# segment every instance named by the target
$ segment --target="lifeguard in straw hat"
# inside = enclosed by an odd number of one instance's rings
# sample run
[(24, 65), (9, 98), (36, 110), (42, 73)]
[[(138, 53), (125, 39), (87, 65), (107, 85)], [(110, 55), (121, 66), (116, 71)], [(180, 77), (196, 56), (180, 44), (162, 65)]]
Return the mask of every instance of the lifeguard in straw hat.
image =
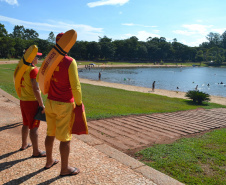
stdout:
[[(38, 62), (38, 58), (43, 54), (38, 52), (32, 62), (33, 63), (25, 64), (29, 66), (24, 73), (21, 80), (20, 85), (21, 88), (20, 105), (23, 120), (22, 133), (22, 145), (20, 149), (20, 150), (24, 150), (30, 147), (31, 146), (33, 146), (33, 153), (32, 157), (45, 157), (46, 153), (45, 152), (40, 150), (38, 144), (38, 128), (40, 124), (40, 120), (35, 120), (34, 117), (36, 115), (39, 106), (43, 108), (43, 114), (45, 108), (43, 104), (43, 102), (38, 84), (36, 81), (36, 77), (38, 73), (38, 68), (35, 66)], [(32, 144), (32, 145), (27, 142), (27, 138), (29, 133), (29, 128), (30, 130), (30, 137)]]
[[(46, 102), (46, 109), (45, 109), (47, 124), (47, 134), (45, 142), (46, 149), (47, 155), (47, 159), (45, 168), (48, 169), (59, 162), (57, 159), (53, 159), (52, 153), (54, 140), (56, 137), (60, 142), (61, 166), (60, 176), (75, 175), (80, 172), (78, 168), (69, 166), (68, 161), (70, 149), (70, 141), (72, 138), (71, 130), (73, 125), (75, 104), (79, 107), (82, 103), (82, 99), (81, 86), (79, 80), (77, 66), (76, 61), (72, 58), (66, 55), (65, 55), (56, 68), (52, 75), (48, 92), (48, 96)], [(64, 33), (59, 33), (56, 38), (56, 42), (58, 42)]]

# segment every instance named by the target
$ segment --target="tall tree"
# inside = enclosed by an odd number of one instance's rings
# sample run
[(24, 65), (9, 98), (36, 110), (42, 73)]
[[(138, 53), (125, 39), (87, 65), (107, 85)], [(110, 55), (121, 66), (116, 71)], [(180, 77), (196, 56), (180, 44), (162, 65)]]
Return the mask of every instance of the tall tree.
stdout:
[(8, 34), (7, 30), (5, 29), (5, 25), (0, 23), (0, 38), (3, 37), (7, 36)]
[(105, 36), (103, 38), (99, 37), (99, 43), (101, 47), (101, 58), (107, 60), (107, 59), (109, 60), (113, 58), (114, 58), (115, 49), (113, 43), (112, 44), (112, 39), (109, 38)]
[(56, 38), (53, 32), (51, 31), (49, 34), (47, 41), (51, 43), (55, 44), (56, 40)]
[(219, 33), (215, 33), (211, 32), (206, 36), (208, 37), (206, 37), (210, 44), (210, 47), (219, 46), (220, 46), (221, 42), (220, 44), (221, 40), (221, 37)]
[(39, 35), (35, 30), (31, 29), (25, 29), (24, 31), (24, 35), (23, 39), (28, 40), (33, 40), (38, 38), (39, 36)]
[(101, 52), (101, 49), (100, 44), (94, 41), (93, 42), (89, 42), (87, 46), (88, 59), (93, 60), (98, 60), (100, 56)]
[(11, 34), (13, 38), (19, 38), (24, 39), (24, 32), (25, 30), (24, 26), (21, 26), (18, 25), (14, 26), (14, 28), (12, 34)]
[(223, 48), (216, 47), (214, 47), (210, 49), (207, 51), (207, 60), (212, 61), (218, 64), (221, 64), (225, 59), (225, 55), (224, 57), (225, 51)]
[(221, 36), (222, 44), (222, 46), (225, 50), (226, 48), (226, 30)]

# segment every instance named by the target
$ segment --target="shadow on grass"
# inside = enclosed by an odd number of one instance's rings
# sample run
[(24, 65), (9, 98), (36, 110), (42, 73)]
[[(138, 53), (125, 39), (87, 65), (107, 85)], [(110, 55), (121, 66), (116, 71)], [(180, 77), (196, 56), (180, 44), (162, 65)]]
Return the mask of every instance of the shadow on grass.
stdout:
[(0, 127), (0, 131), (4, 131), (5, 130), (14, 128), (22, 125), (22, 123), (20, 122), (16, 123), (8, 125), (7, 125)]
[(183, 100), (189, 105), (197, 106), (201, 107), (205, 107), (210, 105), (206, 102), (201, 103), (203, 104), (199, 104), (196, 102), (194, 102), (190, 100)]

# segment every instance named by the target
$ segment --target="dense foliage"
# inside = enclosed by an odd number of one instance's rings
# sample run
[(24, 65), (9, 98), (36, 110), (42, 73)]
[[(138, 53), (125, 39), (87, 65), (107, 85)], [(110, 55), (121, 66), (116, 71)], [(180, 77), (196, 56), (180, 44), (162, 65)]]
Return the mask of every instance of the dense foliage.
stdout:
[[(76, 43), (71, 50), (69, 54), (78, 60), (94, 60), (98, 61), (105, 60), (115, 61), (148, 62), (172, 62), (176, 63), (181, 62), (206, 62), (213, 61), (214, 64), (221, 64), (225, 61), (226, 53), (226, 30), (222, 35), (210, 32), (206, 37), (208, 41), (203, 43), (198, 47), (190, 47), (179, 42), (175, 39), (171, 42), (167, 42), (164, 37), (156, 38), (149, 37), (146, 42), (142, 41), (139, 41), (137, 37), (133, 36), (127, 39), (121, 40), (114, 40), (114, 41), (106, 36), (100, 37), (98, 42), (78, 41)], [(53, 46), (55, 41), (55, 37), (53, 32), (51, 31), (47, 40), (39, 39), (39, 35), (34, 29), (25, 29), (24, 26), (15, 26), (13, 32), (9, 34), (8, 33), (4, 25), (0, 23), (0, 58), (19, 58), (23, 55), (23, 51), (31, 45), (34, 44), (38, 45), (39, 49), (44, 55), (45, 57)]]
[(202, 104), (203, 101), (210, 101), (210, 97), (209, 99), (210, 95), (209, 94), (196, 90), (191, 90), (187, 92), (185, 96), (192, 100), (194, 101), (192, 102), (197, 102), (198, 104)]

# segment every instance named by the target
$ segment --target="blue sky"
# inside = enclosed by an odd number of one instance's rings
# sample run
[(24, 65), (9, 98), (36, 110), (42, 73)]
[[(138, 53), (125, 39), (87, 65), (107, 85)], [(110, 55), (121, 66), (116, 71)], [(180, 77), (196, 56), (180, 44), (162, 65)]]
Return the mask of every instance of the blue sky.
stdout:
[(180, 42), (190, 46), (197, 46), (203, 42), (207, 41), (206, 36), (211, 32), (222, 34), (226, 29), (226, 15), (225, 11), (226, 5), (226, 0), (37, 0), (0, 0), (0, 23), (5, 25), (8, 33), (12, 32), (15, 25), (22, 25), (26, 28), (33, 29), (39, 33), (39, 38), (43, 39), (47, 39), (50, 32), (53, 31), (55, 35), (60, 32), (64, 32), (71, 29), (75, 29), (78, 34), (78, 40), (89, 41), (98, 41), (99, 37), (106, 36), (114, 40), (121, 39), (126, 39), (132, 36), (136, 36), (141, 41), (145, 41), (149, 37), (165, 37), (167, 41), (171, 41), (175, 38)]

